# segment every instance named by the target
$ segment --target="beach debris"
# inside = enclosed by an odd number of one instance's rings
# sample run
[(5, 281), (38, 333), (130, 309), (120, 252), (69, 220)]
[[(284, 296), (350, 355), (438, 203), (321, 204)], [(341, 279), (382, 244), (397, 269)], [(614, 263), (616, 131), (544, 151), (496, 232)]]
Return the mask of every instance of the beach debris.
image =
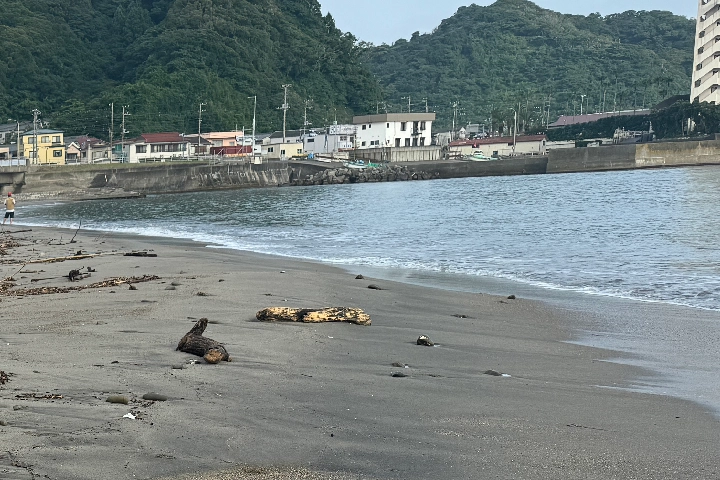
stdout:
[(317, 309), (310, 309), (279, 307), (270, 307), (257, 312), (256, 317), (258, 321), (282, 321), (308, 323), (341, 322), (347, 322), (367, 326), (371, 325), (371, 317), (359, 308), (337, 307), (333, 307)]
[(1, 370), (0, 371), (0, 385), (2, 385), (6, 384), (9, 380), (9, 375), (5, 372)]
[(87, 272), (91, 272), (92, 273), (96, 272), (96, 269), (89, 267), (87, 267)]
[(68, 260), (78, 260), (97, 257), (98, 256), (105, 255), (107, 254), (83, 254), (79, 251), (74, 255), (62, 257), (57, 257), (45, 259), (35, 260), (24, 262), (25, 264), (44, 263), (55, 263), (62, 262)]
[(509, 295), (507, 298), (511, 300), (515, 300), (516, 298), (516, 296), (514, 295)]
[(124, 417), (121, 418), (136, 419), (136, 416), (131, 413), (128, 413), (122, 416)]
[(360, 274), (361, 275), (357, 275), (355, 278), (355, 279), (360, 280), (365, 278), (364, 276)]
[(7, 421), (3, 420), (0, 420), (0, 426), (6, 426), (8, 425)]
[(393, 362), (392, 365), (394, 367), (405, 368), (409, 368), (409, 365), (406, 364), (401, 362)]
[(208, 318), (200, 318), (188, 333), (185, 334), (178, 344), (176, 350), (199, 356), (204, 358), (206, 362), (215, 364), (224, 360), (229, 362), (231, 359), (224, 345), (203, 335), (208, 323)]
[(175, 281), (171, 282), (171, 285), (174, 286), (181, 286), (182, 284), (182, 283), (178, 281)]
[(165, 288), (165, 290), (176, 290), (176, 287), (171, 285)]
[(122, 395), (111, 395), (107, 397), (106, 402), (111, 403), (119, 404), (123, 404), (127, 405), (129, 402), (128, 398)]
[(25, 393), (23, 394), (19, 394), (15, 396), (15, 398), (22, 399), (38, 399), (49, 400), (64, 399), (63, 395), (59, 394), (49, 394)]
[[(66, 287), (43, 287), (28, 289), (9, 290), (13, 285), (6, 283), (0, 283), (0, 295), (13, 296), (36, 295), (66, 293), (88, 289), (114, 287), (125, 284), (141, 283), (160, 279), (160, 277), (155, 275), (144, 275), (141, 277), (118, 277), (109, 279), (91, 284)], [(114, 291), (109, 292), (114, 294)]]
[(91, 273), (87, 272), (81, 272), (81, 270), (85, 267), (80, 267), (80, 269), (76, 269), (70, 270), (70, 271), (68, 275), (69, 281), (75, 281), (83, 279), (91, 276)]
[(394, 371), (390, 373), (392, 377), (401, 378), (409, 376), (403, 372), (399, 371)]
[(196, 294), (196, 296), (201, 296), (205, 297), (206, 296), (210, 296), (210, 294), (200, 291), (199, 290)]
[(461, 314), (454, 314), (453, 317), (464, 319), (471, 318), (467, 315)]
[(129, 290), (137, 290), (137, 286), (136, 288), (135, 286), (131, 284), (129, 287)]
[(483, 373), (486, 375), (500, 377), (511, 377), (511, 375), (502, 373), (495, 370), (489, 369), (491, 370), (487, 370)]
[(373, 284), (369, 284), (367, 288), (373, 290), (383, 290), (383, 288), (379, 287), (380, 286)]
[(416, 341), (417, 345), (427, 346), (431, 346), (431, 347), (435, 345), (433, 341), (431, 341), (429, 337), (426, 335), (420, 335)]
[(146, 251), (141, 251), (137, 252), (130, 252), (124, 253), (124, 256), (137, 257), (157, 257), (157, 254), (153, 253), (150, 253)]
[(283, 270), (279, 272), (281, 273), (282, 274), (286, 273), (287, 272)]
[(185, 365), (183, 364), (175, 364), (171, 366), (172, 369), (181, 370), (185, 368)]
[(167, 396), (152, 392), (145, 394), (141, 397), (145, 400), (158, 401), (167, 401), (168, 397)]

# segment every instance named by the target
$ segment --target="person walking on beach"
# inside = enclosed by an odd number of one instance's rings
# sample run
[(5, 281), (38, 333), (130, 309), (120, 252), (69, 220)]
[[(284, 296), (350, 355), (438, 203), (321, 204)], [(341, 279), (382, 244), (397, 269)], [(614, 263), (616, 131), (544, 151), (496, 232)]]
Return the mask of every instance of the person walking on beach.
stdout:
[(6, 210), (4, 218), (2, 223), (5, 224), (8, 218), (10, 219), (10, 224), (13, 224), (14, 215), (15, 207), (15, 200), (12, 196), (12, 192), (8, 192), (7, 197), (4, 202)]

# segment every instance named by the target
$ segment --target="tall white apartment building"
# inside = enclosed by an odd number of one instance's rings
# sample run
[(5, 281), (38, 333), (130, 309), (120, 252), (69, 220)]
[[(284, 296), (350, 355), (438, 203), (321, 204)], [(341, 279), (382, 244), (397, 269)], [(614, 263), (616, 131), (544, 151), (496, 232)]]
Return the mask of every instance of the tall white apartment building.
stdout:
[(707, 102), (720, 105), (720, 0), (698, 0), (698, 15), (696, 31), (693, 76), (693, 82), (691, 90), (691, 101)]

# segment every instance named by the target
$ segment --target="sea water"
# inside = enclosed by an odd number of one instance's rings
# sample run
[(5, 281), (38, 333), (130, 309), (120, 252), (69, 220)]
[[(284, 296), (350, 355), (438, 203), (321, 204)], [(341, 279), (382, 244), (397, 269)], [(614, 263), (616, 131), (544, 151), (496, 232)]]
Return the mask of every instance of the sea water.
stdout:
[[(665, 306), (665, 311), (695, 312), (689, 317), (703, 317), (695, 323), (681, 320), (647, 326), (649, 314), (633, 319), (619, 315), (613, 325), (603, 325), (604, 335), (589, 335), (579, 341), (632, 353), (642, 365), (702, 384), (703, 369), (717, 370), (719, 347), (710, 342), (706, 328), (720, 328), (720, 167), (687, 168), (553, 175), (497, 177), (310, 187), (254, 189), (150, 196), (145, 199), (18, 205), (17, 224), (78, 228), (129, 233), (196, 240), (207, 245), (327, 262), (381, 277), (467, 291), (479, 289), (484, 280), (493, 279), (513, 293), (527, 292), (539, 298), (596, 299), (598, 305), (613, 305), (612, 299), (627, 299), (646, 307), (632, 310), (631, 316)], [(659, 352), (682, 343), (681, 348), (684, 371), (672, 373)], [(720, 391), (692, 391), (692, 385), (681, 385), (672, 393), (694, 399), (720, 396)], [(667, 384), (657, 387), (665, 394)]]

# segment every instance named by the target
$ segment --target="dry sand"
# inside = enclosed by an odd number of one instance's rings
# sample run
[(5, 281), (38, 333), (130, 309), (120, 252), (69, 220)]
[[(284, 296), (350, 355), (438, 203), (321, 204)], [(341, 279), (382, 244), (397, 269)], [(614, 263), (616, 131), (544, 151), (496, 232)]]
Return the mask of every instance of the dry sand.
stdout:
[[(573, 315), (536, 301), (439, 290), (371, 279), (355, 279), (355, 274), (318, 264), (205, 247), (195, 243), (80, 231), (72, 244), (73, 231), (34, 228), (26, 233), (17, 225), (5, 230), (1, 239), (18, 241), (0, 259), (1, 277), (15, 279), (11, 292), (26, 288), (80, 286), (118, 277), (160, 276), (158, 280), (128, 285), (55, 293), (0, 296), (0, 369), (10, 376), (0, 388), (0, 478), (7, 479), (341, 479), (702, 479), (720, 477), (717, 449), (720, 433), (716, 417), (698, 405), (664, 396), (635, 393), (622, 388), (643, 371), (605, 361), (616, 353), (565, 343), (573, 336)], [(309, 307), (350, 306), (362, 308), (372, 316), (372, 325), (259, 323), (253, 318), (258, 310), (271, 306)], [(179, 340), (201, 316), (211, 319), (206, 335), (225, 344), (234, 361), (215, 365), (174, 349)], [(69, 255), (79, 251), (104, 255), (65, 262), (23, 264), (28, 261)], [(80, 267), (96, 269), (90, 278), (71, 283), (63, 276)], [(417, 346), (416, 338), (426, 333), (438, 346)], [(167, 402), (142, 400), (149, 391), (168, 396)], [(147, 250), (158, 257), (127, 257), (120, 253)], [(105, 402), (110, 395), (126, 395), (129, 405)], [(489, 368), (511, 376), (499, 377), (484, 374)], [(391, 376), (401, 370), (407, 377)]]

